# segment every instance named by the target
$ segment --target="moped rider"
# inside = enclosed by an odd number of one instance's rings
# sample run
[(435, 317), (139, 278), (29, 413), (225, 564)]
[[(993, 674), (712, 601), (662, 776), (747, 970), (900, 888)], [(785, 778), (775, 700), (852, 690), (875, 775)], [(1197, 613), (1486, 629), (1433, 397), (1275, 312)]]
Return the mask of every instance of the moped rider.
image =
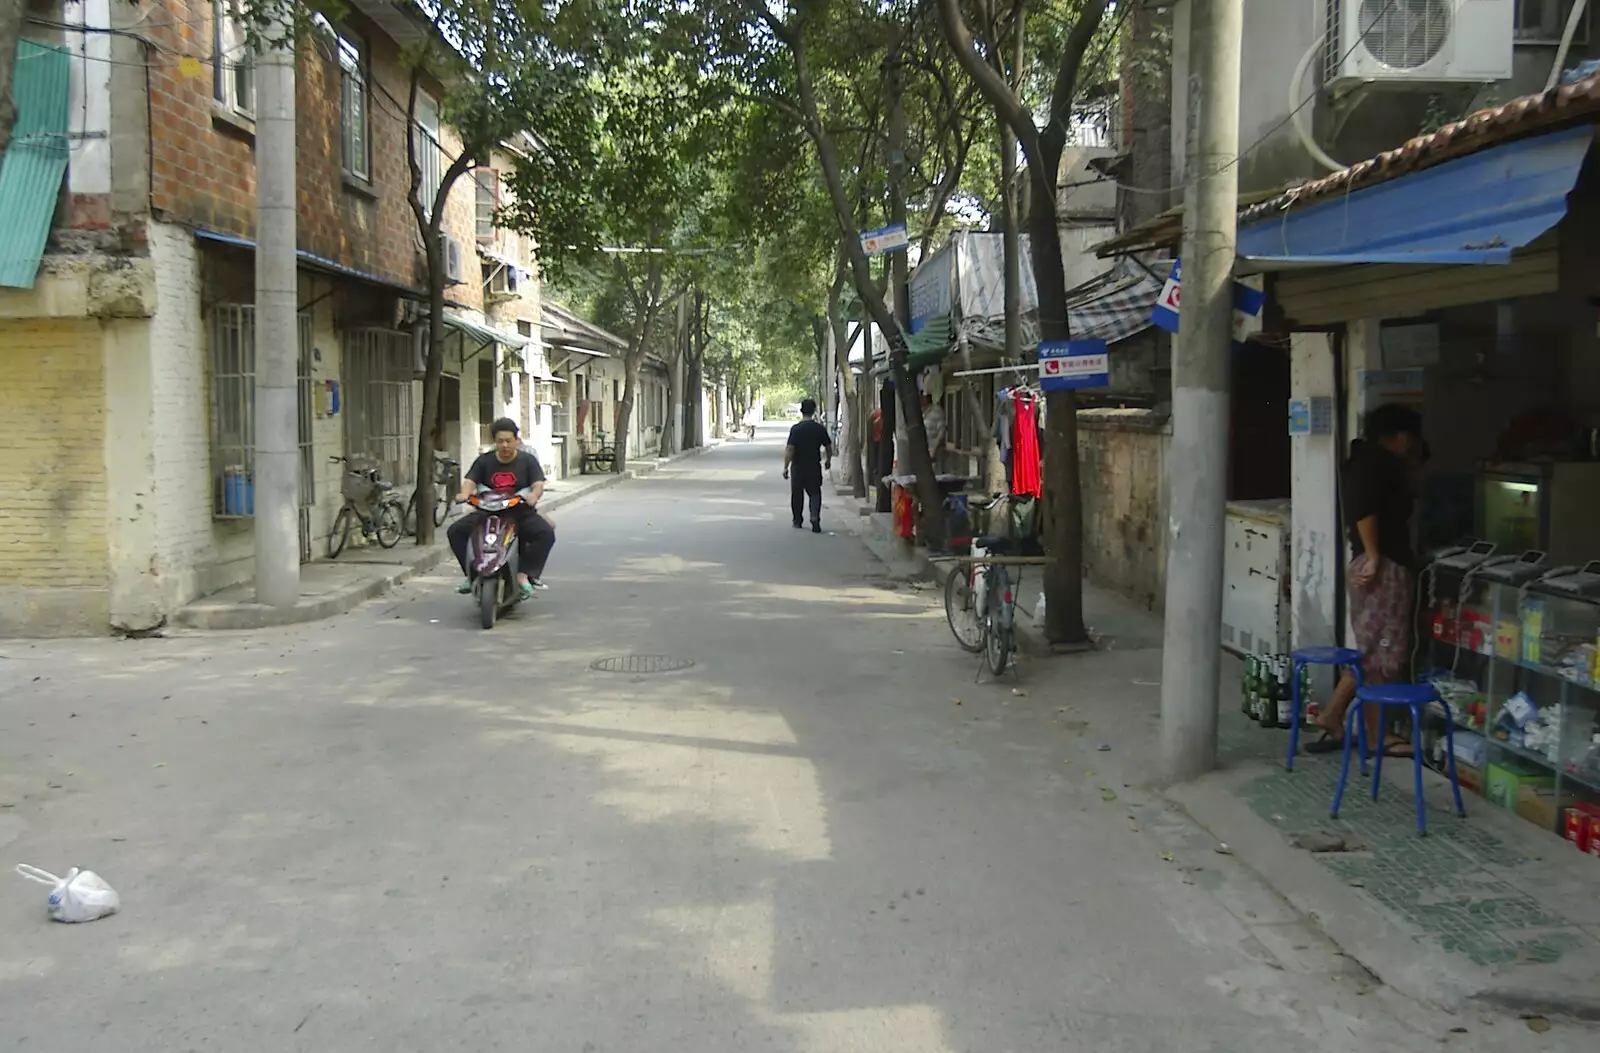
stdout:
[[(546, 476), (536, 456), (521, 446), (518, 423), (508, 418), (499, 418), (491, 426), (494, 448), (480, 455), (465, 474), (457, 500), (465, 502), (480, 489), (519, 496), (522, 503), (499, 513), (515, 520), (519, 546), (519, 570), (517, 584), (522, 599), (527, 600), (535, 591), (548, 588), (541, 579), (555, 540), (554, 528), (547, 518), (537, 512), (537, 503), (545, 488)], [(447, 532), (449, 544), (464, 574), (458, 593), (471, 593), (472, 575), (468, 562), (470, 542), (477, 528), (490, 514), (474, 508), (450, 525)]]

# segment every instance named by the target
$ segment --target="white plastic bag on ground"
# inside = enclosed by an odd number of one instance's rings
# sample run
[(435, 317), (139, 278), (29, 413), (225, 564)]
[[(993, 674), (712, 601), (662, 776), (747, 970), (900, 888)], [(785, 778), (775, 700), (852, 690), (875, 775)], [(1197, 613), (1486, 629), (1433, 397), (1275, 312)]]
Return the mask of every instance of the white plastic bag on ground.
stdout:
[(47, 908), (50, 919), (67, 923), (78, 923), (96, 920), (120, 911), (120, 897), (97, 873), (73, 867), (63, 879), (42, 869), (19, 863), (14, 869), (20, 876), (37, 883), (52, 886)]

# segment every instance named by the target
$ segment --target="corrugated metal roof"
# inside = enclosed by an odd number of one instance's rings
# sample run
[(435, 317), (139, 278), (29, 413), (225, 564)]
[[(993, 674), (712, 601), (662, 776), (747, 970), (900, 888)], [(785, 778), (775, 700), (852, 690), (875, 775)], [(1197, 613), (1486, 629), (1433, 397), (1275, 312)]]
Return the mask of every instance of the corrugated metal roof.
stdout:
[(1250, 208), (1240, 215), (1240, 223), (1255, 221), (1269, 214), (1295, 208), (1337, 193), (1348, 193), (1520, 138), (1578, 124), (1600, 120), (1600, 73), (1595, 73), (1543, 92), (1521, 97), (1497, 107), (1482, 110), (1429, 134), (1415, 137), (1403, 145), (1329, 175), (1292, 188), (1267, 201)]
[[(1181, 241), (1183, 224), (1184, 206), (1180, 204), (1155, 217), (1095, 246), (1093, 250), (1100, 258), (1150, 251), (1176, 248)], [(1238, 198), (1242, 207), (1278, 198), (1283, 192), (1282, 187), (1269, 190), (1241, 193)]]
[(68, 159), (69, 51), (20, 40), (12, 88), (18, 114), (0, 171), (0, 286), (29, 289), (33, 287), (55, 210)]

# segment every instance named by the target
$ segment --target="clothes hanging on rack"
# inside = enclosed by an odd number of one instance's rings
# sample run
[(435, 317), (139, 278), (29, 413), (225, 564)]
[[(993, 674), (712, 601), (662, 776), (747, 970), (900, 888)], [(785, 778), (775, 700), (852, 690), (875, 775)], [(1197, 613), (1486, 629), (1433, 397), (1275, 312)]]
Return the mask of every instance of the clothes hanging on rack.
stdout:
[(1012, 494), (1027, 494), (1037, 498), (1042, 495), (1042, 480), (1038, 426), (1038, 405), (1031, 394), (1019, 394), (1013, 400), (1015, 408), (1014, 418), (1013, 451), (1010, 472)]

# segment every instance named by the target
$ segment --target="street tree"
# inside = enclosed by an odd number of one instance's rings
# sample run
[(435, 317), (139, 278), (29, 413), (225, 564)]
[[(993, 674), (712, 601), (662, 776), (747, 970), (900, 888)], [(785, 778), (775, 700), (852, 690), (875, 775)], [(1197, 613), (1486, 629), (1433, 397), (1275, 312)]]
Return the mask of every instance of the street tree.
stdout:
[[(620, 17), (601, 0), (428, 0), (414, 8), (432, 21), (432, 31), (410, 54), (411, 72), (407, 104), (409, 185), (408, 200), (423, 244), (428, 282), (429, 319), (417, 454), (419, 478), (425, 478), (441, 439), (440, 387), (443, 369), (446, 266), (442, 225), (449, 196), (462, 177), (490, 163), (493, 151), (503, 144), (530, 139), (528, 151), (551, 170), (568, 173), (541, 190), (544, 203), (580, 200), (585, 189), (573, 173), (582, 172), (594, 154), (592, 85), (585, 66), (603, 54)], [(439, 166), (424, 165), (424, 153), (442, 148), (416, 116), (424, 77), (440, 84), (439, 123), (453, 130), (460, 148)], [(432, 542), (431, 517), (416, 516), (418, 545)]]
[[(977, 132), (953, 99), (929, 125), (925, 141), (953, 142), (946, 152), (929, 151), (914, 171), (911, 128), (917, 127), (919, 76), (932, 70), (933, 96), (941, 98), (938, 62), (926, 62), (925, 33), (919, 33), (919, 5), (910, 2), (881, 4), (840, 0), (829, 3), (726, 0), (704, 6), (713, 65), (749, 99), (785, 115), (810, 141), (838, 238), (838, 256), (861, 305), (888, 345), (889, 366), (909, 440), (903, 452), (916, 479), (923, 536), (936, 544), (942, 539), (941, 499), (928, 446), (917, 389), (909, 370), (907, 303), (897, 287), (896, 310), (890, 307), (885, 287), (876, 280), (859, 238), (865, 217), (881, 202), (889, 222), (908, 220), (913, 174), (920, 174), (928, 188), (916, 198), (935, 224), (943, 224), (946, 206), (959, 190), (964, 159)], [(846, 147), (852, 135), (868, 136), (867, 150), (852, 154)], [(959, 89), (949, 95), (973, 97), (946, 75), (941, 83)], [(938, 230), (928, 230), (917, 240), (925, 249)], [(891, 264), (898, 277), (905, 275), (903, 256)], [(869, 174), (878, 164), (883, 177), (875, 184)]]
[[(616, 422), (614, 471), (624, 471), (640, 370), (655, 341), (664, 316), (704, 273), (706, 257), (737, 248), (716, 242), (717, 230), (705, 221), (718, 207), (718, 167), (724, 158), (729, 109), (687, 62), (662, 50), (658, 28), (646, 23), (600, 68), (588, 70), (587, 83), (595, 104), (592, 124), (594, 148), (576, 173), (558, 154), (536, 154), (519, 164), (508, 179), (515, 203), (503, 215), (507, 225), (533, 235), (540, 247), (541, 264), (558, 281), (614, 307), (608, 320), (626, 335), (624, 388)], [(550, 192), (576, 180), (583, 188), (577, 196)]]
[[(627, 33), (623, 0), (416, 0), (403, 10), (419, 32), (402, 54), (411, 71), (407, 102), (408, 197), (425, 259), (429, 313), (416, 464), (419, 480), (427, 478), (441, 439), (440, 392), (444, 358), (444, 293), (447, 281), (442, 226), (448, 199), (462, 177), (489, 163), (496, 147), (531, 140), (532, 152), (564, 177), (543, 188), (542, 202), (554, 209), (582, 198), (587, 188), (578, 177), (593, 156), (593, 85), (587, 72)], [(239, 0), (248, 49), (302, 46), (327, 30), (329, 17), (343, 13), (341, 0)], [(416, 117), (424, 83), (438, 96), (438, 124), (450, 128), (460, 145), (451, 154)], [(435, 530), (430, 515), (417, 515), (417, 544), (430, 545)], [(288, 24), (294, 32), (280, 36), (271, 27)], [(434, 165), (427, 154), (437, 151), (441, 163)]]
[[(1063, 151), (1068, 142), (1086, 54), (1102, 35), (1113, 0), (1070, 0), (1052, 5), (1050, 20), (1057, 27), (1066, 22), (1065, 36), (1047, 35), (1043, 38), (1055, 44), (1048, 67), (1039, 70), (1048, 79), (1048, 93), (1038, 113), (1027, 100), (1026, 73), (1008, 79), (1001, 63), (990, 60), (1004, 51), (1002, 40), (978, 41), (960, 0), (935, 0), (942, 34), (966, 73), (1014, 135), (1026, 159), (1030, 193), (1028, 215), (1032, 268), (1038, 292), (1040, 340), (1057, 341), (1070, 338), (1057, 204), (1058, 184)], [(1053, 644), (1080, 645), (1089, 640), (1083, 617), (1083, 541), (1076, 395), (1069, 391), (1049, 394), (1044, 486), (1048, 505), (1046, 547), (1054, 558), (1045, 571), (1046, 636)], [(985, 24), (997, 30), (1002, 23), (985, 11)]]

